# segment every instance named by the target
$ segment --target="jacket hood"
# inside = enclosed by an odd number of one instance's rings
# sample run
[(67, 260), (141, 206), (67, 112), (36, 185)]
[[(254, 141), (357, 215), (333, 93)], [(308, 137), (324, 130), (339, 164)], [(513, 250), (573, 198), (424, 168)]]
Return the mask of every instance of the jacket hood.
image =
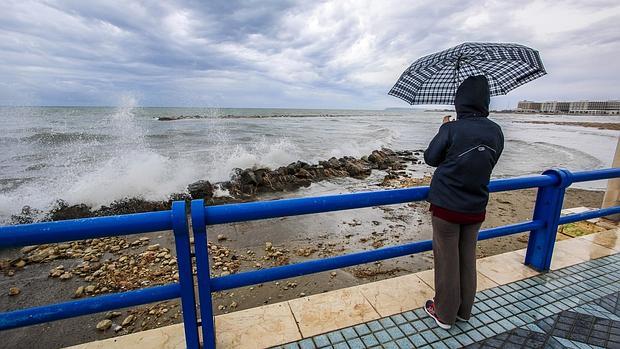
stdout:
[(481, 74), (477, 76), (471, 76), (464, 80), (458, 88), (455, 98), (455, 107), (457, 115), (457, 119), (472, 117), (486, 117), (489, 115), (490, 93), (487, 78)]

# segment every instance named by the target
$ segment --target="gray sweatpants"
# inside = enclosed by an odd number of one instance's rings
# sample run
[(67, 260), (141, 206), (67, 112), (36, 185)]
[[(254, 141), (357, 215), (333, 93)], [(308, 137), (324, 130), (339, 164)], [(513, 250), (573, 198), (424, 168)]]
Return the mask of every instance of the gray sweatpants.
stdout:
[(476, 248), (477, 236), (482, 223), (464, 225), (452, 223), (437, 217), (432, 216), (433, 240), (435, 292), (435, 310), (441, 322), (448, 324), (454, 324), (457, 316), (466, 319), (470, 318), (476, 291)]

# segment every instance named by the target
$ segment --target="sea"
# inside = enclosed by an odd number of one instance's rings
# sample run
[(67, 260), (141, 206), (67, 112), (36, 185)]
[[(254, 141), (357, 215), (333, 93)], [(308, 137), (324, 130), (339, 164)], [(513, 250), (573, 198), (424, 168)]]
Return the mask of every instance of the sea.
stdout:
[[(234, 168), (265, 167), (274, 168), (300, 160), (312, 163), (332, 157), (368, 155), (373, 150), (385, 147), (395, 150), (416, 150), (425, 148), (440, 126), (442, 116), (450, 113), (415, 109), (358, 110), (194, 108), (159, 108), (137, 107), (131, 101), (119, 107), (0, 107), (1, 132), (0, 137), (0, 222), (5, 222), (26, 205), (39, 210), (47, 210), (59, 199), (71, 204), (83, 203), (95, 208), (126, 197), (139, 197), (149, 200), (165, 200), (172, 193), (184, 192), (188, 184), (203, 179), (215, 182), (229, 180)], [(501, 126), (505, 135), (505, 150), (493, 174), (497, 178), (541, 173), (546, 168), (563, 167), (576, 171), (610, 167), (619, 135), (618, 131), (572, 126), (526, 123), (533, 120), (561, 121), (620, 122), (619, 116), (526, 115), (494, 113), (489, 117)], [(579, 184), (584, 189), (600, 190), (605, 188), (605, 181)], [(160, 118), (177, 120), (160, 122)]]

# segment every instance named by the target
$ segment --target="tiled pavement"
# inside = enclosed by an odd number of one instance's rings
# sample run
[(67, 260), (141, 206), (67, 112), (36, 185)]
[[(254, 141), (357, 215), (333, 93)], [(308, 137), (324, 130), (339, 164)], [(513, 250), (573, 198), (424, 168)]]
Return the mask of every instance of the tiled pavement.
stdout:
[(482, 291), (477, 294), (472, 318), (468, 323), (460, 322), (448, 331), (441, 329), (427, 316), (422, 308), (371, 321), (276, 347), (289, 349), (344, 348), (462, 348), (620, 348), (620, 254), (615, 254)]

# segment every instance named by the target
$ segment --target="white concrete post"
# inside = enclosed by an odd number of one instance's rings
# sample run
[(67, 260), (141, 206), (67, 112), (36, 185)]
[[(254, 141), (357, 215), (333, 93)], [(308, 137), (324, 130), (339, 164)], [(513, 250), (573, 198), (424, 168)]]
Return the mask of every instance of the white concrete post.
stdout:
[[(603, 201), (602, 208), (620, 205), (620, 178), (617, 178), (608, 180), (607, 189)], [(620, 138), (619, 136), (614, 158), (612, 164), (613, 168), (620, 167)], [(610, 219), (616, 221), (620, 221), (620, 214), (610, 215), (604, 218)]]

